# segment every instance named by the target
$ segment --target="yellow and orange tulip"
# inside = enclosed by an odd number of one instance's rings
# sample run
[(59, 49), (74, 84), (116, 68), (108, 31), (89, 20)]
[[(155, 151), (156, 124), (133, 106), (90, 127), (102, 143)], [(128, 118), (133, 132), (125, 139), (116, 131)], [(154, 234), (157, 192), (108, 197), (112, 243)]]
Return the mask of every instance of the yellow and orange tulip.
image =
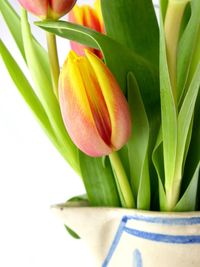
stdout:
[(45, 19), (49, 18), (53, 19), (57, 19), (68, 13), (72, 8), (76, 2), (76, 0), (18, 0), (21, 5), (28, 11), (41, 18), (41, 19)]
[[(92, 29), (97, 31), (101, 33), (104, 33), (104, 26), (103, 19), (101, 11), (101, 7), (100, 0), (97, 0), (94, 5), (94, 8), (88, 5), (83, 5), (81, 6), (75, 5), (73, 9), (70, 11), (69, 16), (69, 21)], [(71, 48), (79, 55), (84, 55), (84, 49), (87, 47), (85, 46), (75, 42), (71, 41)], [(89, 48), (90, 51), (94, 53), (99, 57), (102, 58), (102, 55), (100, 51), (95, 49)]]
[(61, 111), (66, 128), (71, 138), (78, 148), (90, 156), (97, 157), (107, 155), (121, 148), (127, 141), (131, 133), (131, 119), (127, 101), (113, 75), (104, 63), (94, 54), (90, 51), (85, 51), (86, 56), (79, 56), (73, 51), (71, 51), (62, 69), (59, 82), (59, 95)]

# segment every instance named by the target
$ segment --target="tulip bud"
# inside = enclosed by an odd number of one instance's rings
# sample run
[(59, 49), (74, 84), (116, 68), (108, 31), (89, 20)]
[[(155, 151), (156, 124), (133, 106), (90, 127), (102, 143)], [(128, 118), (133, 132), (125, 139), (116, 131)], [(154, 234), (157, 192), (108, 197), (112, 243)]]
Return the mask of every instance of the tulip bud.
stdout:
[(127, 141), (131, 132), (131, 119), (127, 102), (113, 75), (104, 63), (95, 55), (89, 51), (85, 51), (86, 55), (80, 57), (75, 54), (75, 52), (71, 51), (68, 56), (61, 71), (59, 83), (59, 95), (61, 111), (65, 126), (71, 138), (78, 148), (88, 155), (95, 157), (107, 155), (121, 148)]
[[(92, 6), (85, 5), (81, 6), (75, 5), (74, 7), (69, 14), (69, 21), (89, 28), (97, 31), (98, 32), (104, 33), (104, 29), (103, 20), (101, 12), (100, 0), (98, 0), (94, 3), (95, 8), (90, 7)], [(70, 42), (71, 46), (72, 50), (73, 50), (79, 55), (84, 55), (84, 50), (86, 46), (80, 44), (72, 41)], [(88, 49), (102, 59), (102, 55), (100, 51), (95, 49), (90, 48)]]
[(41, 18), (41, 19), (45, 19), (49, 18), (53, 19), (57, 19), (68, 13), (72, 8), (76, 2), (76, 0), (18, 0), (23, 7), (28, 11)]

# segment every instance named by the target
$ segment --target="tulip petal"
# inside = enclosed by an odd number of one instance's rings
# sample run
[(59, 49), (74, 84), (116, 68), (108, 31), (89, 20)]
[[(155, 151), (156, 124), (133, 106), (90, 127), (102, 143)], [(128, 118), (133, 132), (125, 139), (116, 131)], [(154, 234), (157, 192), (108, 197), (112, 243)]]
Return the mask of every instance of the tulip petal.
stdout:
[(76, 53), (70, 53), (67, 60), (64, 64), (60, 77), (59, 91), (59, 95), (61, 110), (64, 122), (68, 132), (73, 141), (82, 151), (91, 156), (96, 157), (106, 155), (111, 153), (112, 149), (104, 142), (99, 133), (96, 126), (92, 113), (83, 81), (79, 68), (76, 61), (79, 60), (74, 54)]
[(21, 5), (27, 10), (32, 13), (42, 18), (46, 18), (47, 17), (48, 9), (48, 0), (18, 0)]
[(69, 15), (69, 21), (75, 23), (82, 25), (83, 25), (83, 8), (78, 6), (79, 5), (75, 5), (73, 9), (70, 11), (68, 17)]
[(127, 141), (130, 136), (131, 132), (131, 118), (126, 99), (121, 90), (116, 80), (110, 71), (102, 61), (95, 55), (90, 52), (91, 51), (86, 50), (85, 52), (88, 59), (95, 73), (107, 106), (111, 122), (112, 133), (111, 136), (111, 142), (113, 146), (116, 150), (120, 149)]
[(96, 0), (94, 4), (94, 6), (97, 16), (98, 17), (101, 29), (101, 31), (99, 32), (104, 33), (105, 31), (105, 30), (103, 18), (101, 6), (101, 0)]
[(89, 6), (86, 6), (86, 5), (82, 7), (83, 9), (83, 25), (90, 28), (95, 30), (99, 32), (101, 32), (101, 26), (99, 21), (99, 17), (98, 19), (96, 11)]
[(69, 12), (75, 4), (76, 2), (76, 0), (49, 0), (49, 17), (53, 18), (55, 19), (60, 17)]
[[(90, 28), (99, 32), (101, 32), (102, 27), (98, 17), (97, 13), (91, 6), (85, 5), (81, 6), (75, 5), (71, 12), (69, 14), (69, 21), (73, 23), (77, 23), (77, 24)], [(79, 55), (81, 56), (85, 54), (83, 50), (87, 47), (83, 45), (73, 41), (71, 41), (70, 44), (71, 44), (71, 48)], [(97, 50), (98, 49), (89, 48), (90, 51), (95, 54), (100, 58), (102, 58), (103, 57), (101, 51)]]

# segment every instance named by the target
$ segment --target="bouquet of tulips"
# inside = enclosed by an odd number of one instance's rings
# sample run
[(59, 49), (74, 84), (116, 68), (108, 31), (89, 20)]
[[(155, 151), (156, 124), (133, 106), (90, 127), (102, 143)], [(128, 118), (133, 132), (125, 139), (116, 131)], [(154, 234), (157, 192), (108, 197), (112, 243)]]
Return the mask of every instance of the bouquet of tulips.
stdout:
[[(160, 0), (158, 21), (152, 0), (96, 0), (93, 6), (84, 5), (80, 5), (74, 0), (19, 0), (21, 7), (21, 15), (17, 14), (8, 0), (2, 0), (0, 4), (1, 13), (13, 37), (30, 72), (33, 82), (29, 82), (5, 44), (0, 40), (1, 56), (10, 75), (20, 93), (31, 109), (47, 135), (60, 153), (74, 170), (81, 176), (86, 190), (86, 196), (78, 198), (87, 200), (89, 206), (106, 206), (167, 211), (190, 211), (199, 209), (200, 131), (200, 0)], [(70, 40), (71, 48), (64, 65), (60, 67), (56, 42), (56, 35)], [(46, 33), (48, 51), (45, 50), (32, 34), (33, 26)], [(26, 12), (31, 12), (40, 19), (30, 25)], [(59, 20), (64, 14), (68, 14), (67, 19)]]

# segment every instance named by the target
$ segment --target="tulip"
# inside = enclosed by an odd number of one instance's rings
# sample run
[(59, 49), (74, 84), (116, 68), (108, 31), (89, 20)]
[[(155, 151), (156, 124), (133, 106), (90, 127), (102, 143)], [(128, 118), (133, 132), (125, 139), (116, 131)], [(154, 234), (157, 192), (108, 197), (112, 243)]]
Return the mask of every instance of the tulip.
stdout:
[[(89, 28), (98, 31), (96, 32), (104, 33), (104, 28), (103, 19), (102, 15), (101, 10), (100, 0), (97, 0), (94, 5), (94, 9), (90, 6), (86, 5), (81, 6), (75, 5), (74, 7), (69, 14), (69, 21)], [(71, 48), (79, 55), (84, 55), (84, 49), (87, 47), (73, 41), (71, 41)], [(95, 49), (89, 48), (90, 51), (94, 53), (99, 57), (102, 58), (102, 55), (100, 51)]]
[(101, 28), (101, 32), (100, 30), (101, 33), (105, 33), (105, 30), (103, 18), (101, 6), (101, 0), (96, 0), (94, 4), (94, 8), (97, 14)]
[(49, 18), (53, 19), (57, 19), (68, 13), (72, 8), (76, 2), (76, 0), (18, 0), (23, 7), (28, 11), (41, 18), (41, 19), (45, 19)]
[(97, 157), (107, 155), (121, 148), (127, 141), (131, 132), (131, 119), (127, 101), (114, 77), (106, 65), (94, 54), (90, 50), (85, 51), (85, 56), (78, 56), (75, 52), (71, 51), (68, 56), (61, 71), (59, 82), (59, 97), (62, 116), (66, 128), (72, 140), (81, 151), (90, 156)]

